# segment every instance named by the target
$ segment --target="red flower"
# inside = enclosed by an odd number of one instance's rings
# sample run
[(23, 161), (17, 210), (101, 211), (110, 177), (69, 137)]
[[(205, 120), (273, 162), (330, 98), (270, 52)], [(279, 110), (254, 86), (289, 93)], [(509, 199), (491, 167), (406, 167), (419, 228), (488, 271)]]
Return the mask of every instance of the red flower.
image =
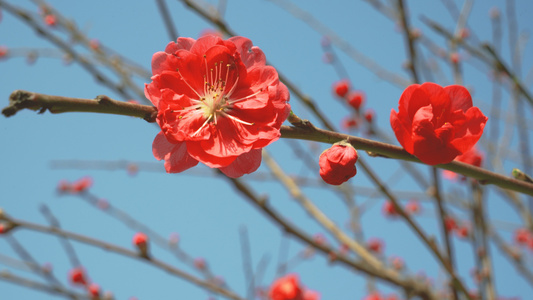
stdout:
[(425, 83), (421, 85), (415, 84), (408, 87), (403, 93), (399, 101), (399, 112), (391, 110), (390, 122), (398, 140), (407, 152), (414, 155), (423, 162), (430, 165), (449, 163), (456, 157), (464, 153), (473, 147), (482, 135), (487, 119), (477, 107), (473, 107), (471, 97), (466, 88), (456, 85), (448, 86), (444, 88), (434, 83)]
[(57, 20), (55, 15), (51, 14), (47, 14), (46, 16), (45, 14), (44, 20), (45, 24), (49, 26), (55, 26), (57, 24)]
[(419, 213), (421, 209), (419, 203), (415, 200), (411, 200), (407, 203), (406, 207), (406, 211), (412, 214), (417, 214)]
[(382, 211), (385, 216), (394, 217), (398, 216), (398, 212), (391, 201), (387, 201), (383, 204)]
[(140, 232), (139, 232), (135, 234), (133, 238), (132, 243), (136, 246), (146, 245), (148, 240), (148, 238), (144, 233)]
[(377, 238), (372, 238), (367, 241), (367, 248), (371, 251), (377, 254), (381, 254), (384, 248), (383, 241)]
[(456, 235), (460, 238), (467, 238), (469, 235), (469, 228), (467, 226), (463, 225), (464, 226), (458, 227), (455, 231)]
[(341, 127), (346, 130), (357, 129), (358, 125), (358, 120), (353, 117), (346, 117), (348, 118), (344, 118), (342, 121)]
[(347, 100), (348, 104), (352, 107), (357, 111), (359, 110), (365, 98), (365, 94), (361, 91), (352, 91), (347, 94)]
[(336, 95), (341, 98), (345, 97), (349, 90), (349, 81), (345, 79), (335, 82), (333, 85), (333, 90)]
[(74, 193), (80, 193), (84, 192), (89, 188), (92, 186), (93, 181), (91, 177), (86, 176), (78, 180), (71, 184), (71, 191)]
[(356, 175), (357, 171), (355, 164), (357, 162), (358, 156), (357, 151), (349, 143), (343, 142), (335, 144), (330, 148), (321, 153), (319, 160), (320, 170), (320, 175), (326, 183), (334, 185), (339, 185)]
[(88, 288), (88, 292), (91, 297), (94, 298), (98, 299), (100, 296), (100, 286), (94, 283), (92, 283)]
[(143, 256), (147, 256), (148, 254), (148, 238), (145, 233), (139, 232), (134, 235), (132, 242), (138, 249), (141, 255)]
[(170, 173), (179, 173), (201, 162), (212, 168), (218, 168), (229, 177), (237, 177), (253, 172), (259, 167), (261, 160), (261, 149), (280, 137), (279, 128), (290, 112), (289, 93), (285, 85), (279, 81), (277, 72), (273, 67), (265, 65), (266, 60), (263, 52), (248, 39), (241, 37), (235, 37), (225, 40), (212, 35), (202, 37), (197, 40), (190, 38), (182, 38), (168, 44), (164, 52), (157, 52), (152, 58), (152, 83), (145, 85), (145, 95), (158, 109), (157, 121), (162, 130), (156, 137), (153, 143), (153, 153), (156, 159), (165, 161), (165, 170)]
[(86, 277), (85, 272), (82, 267), (78, 267), (73, 269), (69, 272), (69, 276), (70, 280), (73, 284), (86, 285), (88, 284), (87, 281)]
[(273, 283), (270, 288), (269, 297), (272, 300), (303, 300), (303, 292), (300, 286), (298, 276), (295, 274), (290, 274), (286, 276), (281, 278), (280, 278)]
[(374, 112), (372, 109), (367, 109), (364, 114), (364, 117), (368, 123), (372, 123), (372, 122), (374, 118), (375, 113)]
[(531, 240), (533, 240), (531, 237), (530, 233), (527, 229), (523, 228), (518, 228), (520, 229), (515, 230), (514, 235), (514, 240), (517, 244), (526, 245)]
[(446, 216), (444, 220), (445, 226), (446, 231), (449, 232), (454, 230), (459, 227), (457, 225), (457, 224), (454, 218), (449, 216)]

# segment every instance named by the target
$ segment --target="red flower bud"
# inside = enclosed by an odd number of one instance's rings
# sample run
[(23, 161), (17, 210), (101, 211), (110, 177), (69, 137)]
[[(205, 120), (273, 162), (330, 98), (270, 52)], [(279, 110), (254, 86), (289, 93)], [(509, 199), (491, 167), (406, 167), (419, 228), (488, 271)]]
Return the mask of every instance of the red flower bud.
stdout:
[(44, 20), (45, 24), (52, 27), (56, 25), (57, 23), (57, 21), (56, 16), (51, 14), (47, 14), (44, 18)]
[(71, 187), (71, 191), (74, 193), (80, 193), (84, 192), (89, 188), (92, 186), (93, 181), (91, 177), (86, 176), (72, 183)]
[(398, 216), (398, 212), (395, 207), (393, 203), (391, 201), (387, 201), (383, 204), (382, 211), (385, 216), (391, 217), (395, 217)]
[(335, 144), (330, 148), (321, 153), (319, 160), (320, 170), (320, 175), (326, 183), (334, 185), (339, 185), (356, 175), (357, 171), (355, 164), (357, 162), (358, 156), (357, 151), (348, 143), (343, 142)]
[(148, 238), (144, 233), (140, 232), (139, 232), (134, 235), (132, 242), (139, 250), (139, 251), (142, 256), (146, 256), (148, 252)]
[(374, 112), (372, 109), (367, 109), (364, 114), (364, 117), (368, 123), (372, 123), (374, 118), (375, 113)]
[(336, 95), (341, 98), (345, 97), (349, 90), (349, 81), (345, 79), (344, 80), (338, 81), (333, 84), (333, 90)]
[(382, 240), (376, 238), (372, 238), (367, 241), (367, 248), (371, 251), (377, 254), (381, 254), (383, 250), (384, 247), (383, 242)]
[(352, 107), (357, 111), (359, 111), (360, 108), (365, 99), (365, 94), (361, 91), (350, 91), (346, 96), (348, 104)]
[(99, 297), (100, 299), (100, 286), (94, 283), (92, 283), (88, 288), (88, 292), (90, 297), (98, 299)]
[(514, 231), (514, 240), (517, 244), (524, 245), (528, 244), (529, 241), (532, 240), (530, 232), (526, 229), (524, 228), (520, 228)]
[(82, 267), (78, 267), (73, 269), (69, 272), (69, 276), (71, 283), (79, 285), (87, 285), (87, 281), (86, 277), (85, 272)]

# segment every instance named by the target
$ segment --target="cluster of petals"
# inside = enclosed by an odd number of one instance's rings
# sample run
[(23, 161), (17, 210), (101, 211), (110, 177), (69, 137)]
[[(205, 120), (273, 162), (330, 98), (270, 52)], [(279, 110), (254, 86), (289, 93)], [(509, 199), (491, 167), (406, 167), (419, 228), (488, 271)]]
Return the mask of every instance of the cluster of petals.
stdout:
[(477, 108), (473, 106), (470, 94), (466, 88), (458, 85), (451, 85), (444, 88), (434, 83), (428, 83), (420, 85), (414, 84), (405, 89), (399, 100), (399, 111), (391, 110), (390, 122), (397, 139), (406, 151), (415, 156), (423, 162), (430, 165), (449, 163), (458, 156), (470, 150), (480, 138), (488, 118)]
[(297, 274), (289, 274), (285, 276), (280, 278), (274, 281), (270, 287), (268, 297), (269, 295), (269, 300), (320, 300), (320, 295), (318, 292), (306, 289), (305, 287), (300, 284), (299, 279)]
[(152, 59), (152, 83), (145, 85), (145, 95), (158, 110), (157, 121), (161, 129), (153, 143), (153, 153), (156, 159), (165, 161), (165, 170), (170, 173), (178, 173), (197, 165), (199, 161), (212, 168), (217, 168), (229, 177), (238, 177), (255, 171), (261, 163), (261, 149), (280, 138), (280, 126), (288, 116), (290, 109), (288, 88), (279, 81), (277, 70), (267, 65), (265, 56), (259, 48), (254, 46), (250, 40), (243, 37), (233, 37), (224, 41), (219, 36), (208, 35), (195, 40), (191, 38), (178, 38), (177, 42), (169, 43), (164, 52), (155, 53)]
[(86, 176), (72, 183), (65, 180), (61, 180), (58, 184), (57, 188), (59, 192), (65, 193), (66, 192), (75, 194), (80, 193), (82, 193), (86, 191), (92, 186), (93, 182), (92, 178), (87, 176)]
[(345, 142), (339, 142), (323, 152), (322, 153), (319, 158), (319, 163), (320, 169), (319, 173), (322, 179), (327, 183), (333, 185), (340, 185), (356, 175), (357, 170), (355, 165), (358, 159), (358, 154), (354, 147)]

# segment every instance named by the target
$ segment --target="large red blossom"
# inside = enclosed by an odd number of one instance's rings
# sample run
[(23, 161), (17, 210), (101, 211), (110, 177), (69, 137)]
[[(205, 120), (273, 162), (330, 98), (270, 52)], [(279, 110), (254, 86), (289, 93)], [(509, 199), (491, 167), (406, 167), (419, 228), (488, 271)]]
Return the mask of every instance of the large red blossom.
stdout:
[(458, 85), (443, 87), (433, 83), (425, 83), (421, 85), (415, 84), (410, 86), (403, 92), (399, 101), (399, 112), (391, 110), (390, 122), (398, 140), (407, 152), (414, 155), (423, 162), (430, 165), (449, 163), (456, 157), (466, 152), (476, 144), (483, 132), (487, 118), (477, 107), (473, 107), (471, 96), (466, 88)]
[(156, 159), (165, 160), (165, 170), (170, 173), (181, 172), (201, 162), (212, 168), (218, 168), (229, 177), (238, 177), (256, 170), (261, 163), (261, 149), (279, 138), (281, 125), (287, 117), (290, 110), (288, 89), (279, 80), (276, 70), (267, 64), (263, 52), (248, 39), (241, 37), (234, 37), (226, 40), (210, 35), (195, 40), (191, 38), (178, 38), (177, 42), (169, 43), (164, 52), (155, 53), (152, 60), (152, 83), (145, 85), (145, 95), (158, 109), (157, 121), (162, 130), (156, 137), (153, 143), (153, 153)]

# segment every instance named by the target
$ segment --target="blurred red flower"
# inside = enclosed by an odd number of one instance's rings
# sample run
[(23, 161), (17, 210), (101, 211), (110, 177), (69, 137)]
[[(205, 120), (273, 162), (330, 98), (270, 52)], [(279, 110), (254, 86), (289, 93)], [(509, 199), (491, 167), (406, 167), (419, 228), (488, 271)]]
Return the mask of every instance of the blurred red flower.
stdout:
[(266, 58), (262, 51), (249, 40), (243, 37), (233, 37), (227, 40), (209, 34), (196, 40), (189, 38), (178, 38), (177, 42), (169, 43), (164, 52), (155, 53), (152, 60), (152, 83), (145, 85), (145, 95), (158, 109), (157, 121), (162, 130), (156, 137), (153, 143), (153, 153), (156, 159), (165, 161), (165, 170), (170, 173), (178, 173), (190, 168), (201, 162), (212, 168), (218, 168), (229, 177), (238, 177), (253, 172), (259, 167), (261, 160), (261, 149), (279, 138), (281, 125), (288, 116), (290, 110), (288, 89), (279, 80), (277, 71), (272, 66), (266, 66)]
[(448, 86), (444, 88), (434, 83), (425, 83), (421, 85), (415, 84), (408, 87), (402, 94), (399, 101), (399, 112), (391, 110), (390, 122), (398, 140), (407, 152), (414, 155), (423, 162), (430, 165), (449, 163), (456, 157), (464, 153), (473, 147), (481, 136), (488, 118), (476, 107), (472, 107), (472, 99), (467, 89), (461, 86), (455, 85)]
[(345, 97), (349, 90), (349, 81), (345, 79), (338, 81), (333, 84), (333, 90), (336, 95), (341, 98)]
[(298, 277), (296, 274), (290, 274), (278, 279), (271, 285), (269, 293), (269, 298), (272, 300), (303, 300), (303, 291), (300, 285)]

